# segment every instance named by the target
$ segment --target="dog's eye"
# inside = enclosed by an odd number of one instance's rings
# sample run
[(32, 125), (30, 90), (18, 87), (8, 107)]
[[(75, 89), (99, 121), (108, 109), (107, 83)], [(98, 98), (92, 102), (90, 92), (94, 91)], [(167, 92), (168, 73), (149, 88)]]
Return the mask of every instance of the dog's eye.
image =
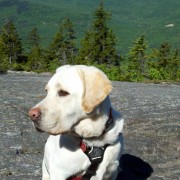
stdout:
[(66, 96), (70, 94), (68, 92), (63, 90), (59, 90), (58, 93), (59, 96)]

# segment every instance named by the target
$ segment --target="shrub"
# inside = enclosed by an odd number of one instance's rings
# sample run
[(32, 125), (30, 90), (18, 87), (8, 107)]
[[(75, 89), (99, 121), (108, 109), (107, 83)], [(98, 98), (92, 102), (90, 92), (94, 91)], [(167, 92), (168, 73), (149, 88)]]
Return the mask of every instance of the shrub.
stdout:
[(0, 62), (0, 74), (3, 74), (7, 72), (8, 68), (8, 62), (7, 58), (5, 58), (1, 57)]

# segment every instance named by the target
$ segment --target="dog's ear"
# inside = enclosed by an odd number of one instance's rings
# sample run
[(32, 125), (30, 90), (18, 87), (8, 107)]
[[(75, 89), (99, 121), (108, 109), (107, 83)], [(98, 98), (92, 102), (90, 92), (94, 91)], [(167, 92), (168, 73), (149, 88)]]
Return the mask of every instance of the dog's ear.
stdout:
[(86, 69), (81, 69), (80, 76), (82, 80), (83, 84), (83, 91), (82, 102), (82, 106), (85, 112), (88, 113), (92, 112), (96, 106), (100, 104), (106, 97), (110, 92), (112, 90), (112, 86), (110, 81), (104, 73), (97, 69), (93, 67), (89, 67)]

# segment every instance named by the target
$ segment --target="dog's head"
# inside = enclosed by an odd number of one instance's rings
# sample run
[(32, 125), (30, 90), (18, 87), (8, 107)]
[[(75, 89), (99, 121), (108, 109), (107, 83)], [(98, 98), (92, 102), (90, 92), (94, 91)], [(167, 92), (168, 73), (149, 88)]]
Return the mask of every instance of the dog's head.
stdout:
[(29, 111), (29, 115), (30, 119), (34, 122), (36, 129), (47, 132), (50, 134), (62, 134), (70, 131), (75, 124), (86, 116), (94, 110), (108, 95), (112, 89), (111, 83), (105, 74), (101, 71), (94, 67), (91, 67), (80, 65), (73, 66), (68, 65), (58, 68), (55, 74), (49, 81), (46, 87), (47, 95), (42, 101), (35, 106)]

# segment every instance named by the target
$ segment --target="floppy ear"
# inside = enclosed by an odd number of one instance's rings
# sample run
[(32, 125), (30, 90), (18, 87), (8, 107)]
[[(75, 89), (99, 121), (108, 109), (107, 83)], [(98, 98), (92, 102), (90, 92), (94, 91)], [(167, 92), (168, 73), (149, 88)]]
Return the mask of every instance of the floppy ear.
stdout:
[(96, 106), (100, 104), (106, 97), (110, 92), (112, 90), (112, 86), (110, 81), (104, 73), (97, 69), (93, 67), (88, 67), (86, 68), (81, 70), (80, 75), (81, 79), (82, 79), (84, 91), (83, 89), (82, 104), (82, 106), (85, 112), (88, 113), (92, 112)]

